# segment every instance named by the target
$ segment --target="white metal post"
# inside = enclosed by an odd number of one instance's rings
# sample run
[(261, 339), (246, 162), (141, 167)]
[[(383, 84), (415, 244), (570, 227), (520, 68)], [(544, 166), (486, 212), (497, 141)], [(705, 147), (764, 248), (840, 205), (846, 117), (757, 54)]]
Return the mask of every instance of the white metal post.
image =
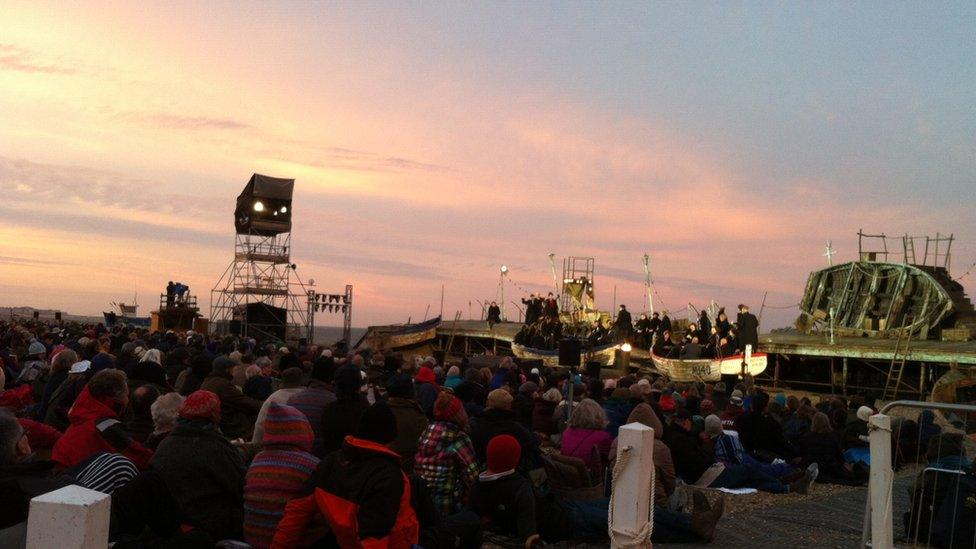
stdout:
[(871, 549), (890, 549), (893, 545), (892, 490), (893, 474), (891, 456), (891, 421), (889, 416), (881, 414), (871, 415), (868, 422), (871, 466), (870, 468), (869, 495), (871, 514)]
[(639, 532), (649, 532), (653, 518), (653, 505), (651, 489), (654, 468), (653, 457), (654, 433), (653, 429), (642, 424), (634, 422), (621, 427), (619, 431), (617, 460), (625, 459), (626, 463), (613, 480), (613, 490), (611, 504), (611, 512), (612, 522), (610, 526), (611, 547), (651, 547), (651, 539), (635, 540)]

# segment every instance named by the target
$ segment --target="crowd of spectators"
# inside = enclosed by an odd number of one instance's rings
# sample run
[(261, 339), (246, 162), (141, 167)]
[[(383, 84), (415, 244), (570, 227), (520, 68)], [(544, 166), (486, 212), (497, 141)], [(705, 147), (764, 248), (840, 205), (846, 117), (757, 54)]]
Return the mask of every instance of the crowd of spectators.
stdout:
[[(58, 325), (32, 322), (0, 322), (0, 535), (14, 535), (26, 522), (29, 498), (72, 483), (101, 491), (112, 497), (111, 539), (117, 547), (212, 547), (221, 540), (237, 540), (253, 547), (480, 547), (486, 536), (502, 536), (529, 547), (540, 542), (605, 540), (619, 428), (634, 421), (654, 428), (655, 489), (654, 538), (655, 542), (709, 542), (723, 511), (724, 499), (709, 503), (701, 488), (752, 488), (773, 493), (806, 492), (814, 481), (862, 484), (865, 471), (844, 456), (847, 449), (863, 444), (847, 401), (836, 398), (817, 403), (765, 392), (750, 385), (679, 383), (632, 374), (617, 379), (592, 379), (542, 367), (523, 367), (507, 357), (477, 368), (466, 359), (442, 365), (432, 358), (267, 343), (231, 337), (212, 341), (206, 334), (148, 331), (124, 326)], [(939, 435), (925, 417), (917, 428), (927, 440)]]

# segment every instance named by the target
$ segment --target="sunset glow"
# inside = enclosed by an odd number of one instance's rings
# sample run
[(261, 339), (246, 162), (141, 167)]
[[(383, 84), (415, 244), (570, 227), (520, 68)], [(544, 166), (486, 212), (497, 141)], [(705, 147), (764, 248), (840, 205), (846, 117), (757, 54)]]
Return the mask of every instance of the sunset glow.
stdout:
[[(613, 297), (637, 311), (645, 302), (641, 257), (648, 252), (663, 308), (748, 302), (756, 313), (764, 293), (775, 308), (798, 302), (809, 272), (826, 266), (822, 246), (832, 239), (839, 261), (855, 258), (857, 229), (892, 234), (955, 233), (953, 274), (960, 275), (976, 258), (973, 176), (976, 171), (976, 43), (972, 35), (973, 3), (893, 6), (882, 17), (842, 3), (811, 6), (802, 16), (779, 4), (740, 5), (730, 13), (685, 5), (497, 3), (480, 4), (157, 3), (51, 4), (4, 2), (0, 21), (0, 306), (28, 305), (94, 315), (137, 292), (149, 305), (169, 280), (183, 280), (208, 306), (209, 292), (233, 256), (233, 202), (252, 172), (296, 179), (293, 256), (301, 276), (324, 290), (355, 286), (354, 325), (400, 322), (439, 311), (441, 285), (445, 286), (444, 316), (480, 314), (476, 300), (495, 299), (499, 264), (510, 267), (506, 301), (552, 287), (547, 253), (596, 257), (597, 304), (609, 310)], [(796, 311), (767, 309), (764, 328), (789, 325)]]

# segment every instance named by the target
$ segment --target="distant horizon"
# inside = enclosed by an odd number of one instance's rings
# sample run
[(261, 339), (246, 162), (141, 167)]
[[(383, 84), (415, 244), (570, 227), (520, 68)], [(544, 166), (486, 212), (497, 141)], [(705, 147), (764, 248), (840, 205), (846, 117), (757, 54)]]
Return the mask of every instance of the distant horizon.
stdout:
[(827, 265), (823, 247), (832, 241), (837, 263), (857, 257), (857, 230), (895, 235), (954, 233), (952, 275), (961, 276), (976, 260), (973, 176), (976, 171), (976, 42), (973, 38), (976, 3), (901, 4), (756, 2), (741, 4), (581, 3), (285, 3), (244, 1), (52, 4), (7, 0), (0, 26), (0, 259), (0, 302), (97, 313), (134, 292), (153, 300), (169, 280), (180, 280), (209, 305), (209, 292), (234, 256), (234, 201), (252, 173), (295, 179), (292, 252), (298, 275), (326, 293), (354, 285), (354, 322), (368, 327), (439, 311), (443, 283), (445, 319), (479, 309), (475, 300), (498, 299), (499, 267), (507, 265), (505, 302), (554, 287), (548, 256), (596, 258), (596, 302), (605, 311), (622, 302), (636, 313), (647, 306), (641, 257), (650, 254), (656, 309), (746, 304), (757, 314), (768, 291), (763, 327), (791, 326), (809, 273)]

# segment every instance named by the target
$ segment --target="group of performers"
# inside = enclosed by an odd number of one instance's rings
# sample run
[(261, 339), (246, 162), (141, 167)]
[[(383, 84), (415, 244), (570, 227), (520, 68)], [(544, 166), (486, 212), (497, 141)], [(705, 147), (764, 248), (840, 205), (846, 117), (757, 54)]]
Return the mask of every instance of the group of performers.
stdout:
[(189, 294), (189, 287), (181, 282), (177, 282), (169, 281), (166, 288), (166, 304), (168, 308), (172, 307), (176, 304), (181, 304), (185, 303)]
[[(612, 343), (629, 343), (638, 348), (651, 349), (655, 355), (670, 358), (693, 359), (727, 357), (742, 353), (747, 345), (751, 345), (754, 352), (758, 347), (758, 335), (759, 323), (757, 317), (749, 312), (749, 307), (740, 303), (735, 324), (730, 321), (724, 308), (719, 309), (713, 320), (704, 309), (700, 312), (697, 323), (690, 323), (681, 340), (674, 340), (672, 332), (672, 321), (667, 311), (655, 312), (649, 316), (642, 312), (635, 323), (625, 305), (621, 305), (614, 320), (605, 324), (601, 317), (582, 334), (592, 346), (599, 346)], [(558, 301), (550, 292), (547, 298), (534, 295), (522, 300), (526, 307), (526, 322), (516, 335), (514, 341), (519, 344), (538, 349), (555, 349), (565, 330), (559, 319)], [(489, 307), (489, 321), (491, 321), (491, 311)]]

